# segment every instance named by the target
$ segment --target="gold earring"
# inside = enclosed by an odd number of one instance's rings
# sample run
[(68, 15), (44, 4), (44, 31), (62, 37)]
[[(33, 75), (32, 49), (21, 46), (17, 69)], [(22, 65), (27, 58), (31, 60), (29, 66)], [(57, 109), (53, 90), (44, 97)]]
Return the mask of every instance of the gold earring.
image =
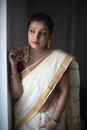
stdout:
[(48, 50), (51, 46), (51, 41), (49, 40), (47, 44), (47, 45)]

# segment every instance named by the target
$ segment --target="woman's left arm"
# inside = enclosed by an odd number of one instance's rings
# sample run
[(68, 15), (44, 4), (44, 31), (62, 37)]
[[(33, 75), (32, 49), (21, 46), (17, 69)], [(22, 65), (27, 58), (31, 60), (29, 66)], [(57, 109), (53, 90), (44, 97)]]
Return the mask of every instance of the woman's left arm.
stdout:
[(69, 93), (70, 88), (69, 85), (69, 73), (65, 74), (64, 74), (60, 81), (58, 85), (57, 86), (59, 90), (60, 88), (60, 95), (59, 95), (55, 110), (53, 115), (52, 119), (47, 122), (46, 125), (41, 127), (41, 128), (45, 128), (45, 130), (55, 130), (57, 125), (59, 125), (57, 123), (59, 120), (63, 111), (65, 108), (67, 101)]
[(58, 85), (59, 89), (60, 89), (60, 93), (57, 103), (56, 108), (53, 115), (53, 119), (57, 121), (59, 121), (60, 117), (62, 113), (65, 108), (69, 94), (70, 89), (69, 82), (69, 73), (68, 73), (64, 75), (63, 76), (60, 81)]

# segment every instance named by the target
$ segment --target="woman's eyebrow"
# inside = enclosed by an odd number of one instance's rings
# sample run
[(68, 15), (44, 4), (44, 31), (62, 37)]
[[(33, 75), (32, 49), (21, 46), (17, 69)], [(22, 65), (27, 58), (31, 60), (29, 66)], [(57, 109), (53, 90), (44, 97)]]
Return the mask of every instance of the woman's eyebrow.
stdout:
[[(47, 29), (43, 28), (39, 30), (43, 31), (49, 31)], [(31, 26), (30, 29), (36, 29), (36, 28)]]
[(46, 29), (40, 29), (43, 31), (49, 31)]
[(37, 28), (31, 27), (28, 28), (36, 29)]

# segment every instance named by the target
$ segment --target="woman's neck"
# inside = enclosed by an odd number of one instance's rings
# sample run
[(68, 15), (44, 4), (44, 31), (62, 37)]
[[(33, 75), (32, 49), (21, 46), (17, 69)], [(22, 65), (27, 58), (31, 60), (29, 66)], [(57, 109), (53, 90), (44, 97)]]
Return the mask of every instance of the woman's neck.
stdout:
[(37, 56), (36, 57), (41, 55), (48, 51), (48, 49), (47, 48), (39, 49), (35, 49), (30, 47), (29, 50), (30, 56), (35, 56), (33, 57)]

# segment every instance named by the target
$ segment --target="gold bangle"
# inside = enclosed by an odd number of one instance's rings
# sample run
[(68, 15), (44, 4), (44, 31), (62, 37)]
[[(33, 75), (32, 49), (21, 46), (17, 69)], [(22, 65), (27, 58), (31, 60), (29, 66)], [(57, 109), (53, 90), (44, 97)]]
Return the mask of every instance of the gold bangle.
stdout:
[(53, 127), (55, 128), (58, 124), (60, 122), (53, 119), (51, 119), (50, 122), (52, 126)]
[(19, 78), (19, 73), (15, 73), (17, 74), (12, 74), (11, 73), (10, 78), (13, 79)]

